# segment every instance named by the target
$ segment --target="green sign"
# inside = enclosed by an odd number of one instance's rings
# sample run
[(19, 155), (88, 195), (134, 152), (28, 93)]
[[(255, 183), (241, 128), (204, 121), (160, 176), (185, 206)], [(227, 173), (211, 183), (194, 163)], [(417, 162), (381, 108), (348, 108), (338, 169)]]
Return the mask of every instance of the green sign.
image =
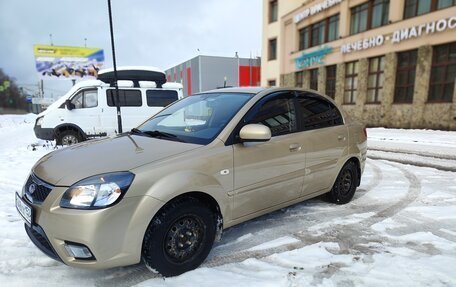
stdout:
[(301, 70), (314, 65), (320, 65), (324, 64), (323, 59), (328, 53), (332, 52), (333, 48), (327, 46), (313, 52), (309, 53), (304, 53), (299, 57), (295, 59), (295, 63), (296, 67), (297, 70)]

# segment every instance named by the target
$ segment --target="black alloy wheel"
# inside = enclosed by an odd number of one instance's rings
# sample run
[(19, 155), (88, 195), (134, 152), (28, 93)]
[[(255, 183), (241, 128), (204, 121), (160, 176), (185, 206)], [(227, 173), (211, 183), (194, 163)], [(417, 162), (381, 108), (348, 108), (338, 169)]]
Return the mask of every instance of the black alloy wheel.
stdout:
[(338, 204), (345, 204), (351, 201), (358, 185), (358, 169), (356, 165), (353, 161), (349, 161), (349, 162), (345, 164), (339, 173), (337, 177), (333, 187), (329, 193), (328, 192), (328, 197), (331, 202)]

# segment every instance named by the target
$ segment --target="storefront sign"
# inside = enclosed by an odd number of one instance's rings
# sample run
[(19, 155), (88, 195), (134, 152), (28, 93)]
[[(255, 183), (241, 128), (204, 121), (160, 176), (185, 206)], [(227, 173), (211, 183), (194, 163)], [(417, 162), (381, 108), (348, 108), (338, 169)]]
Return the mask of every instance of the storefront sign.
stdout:
[(369, 49), (374, 47), (381, 46), (387, 41), (391, 40), (391, 43), (394, 44), (399, 43), (406, 40), (440, 32), (442, 32), (448, 29), (452, 29), (456, 28), (456, 17), (452, 17), (447, 19), (443, 19), (436, 21), (407, 28), (397, 30), (392, 33), (392, 37), (388, 36), (380, 35), (369, 38), (364, 39), (354, 42), (341, 45), (341, 50), (342, 54)]
[(316, 4), (306, 9), (300, 13), (294, 16), (294, 23), (298, 23), (308, 17), (324, 11), (337, 4), (341, 3), (344, 0), (325, 0), (318, 4)]
[(299, 57), (295, 59), (295, 63), (296, 67), (297, 70), (301, 70), (314, 65), (321, 65), (325, 63), (321, 60), (329, 53), (333, 51), (332, 47), (325, 47), (321, 49), (310, 53), (304, 53)]

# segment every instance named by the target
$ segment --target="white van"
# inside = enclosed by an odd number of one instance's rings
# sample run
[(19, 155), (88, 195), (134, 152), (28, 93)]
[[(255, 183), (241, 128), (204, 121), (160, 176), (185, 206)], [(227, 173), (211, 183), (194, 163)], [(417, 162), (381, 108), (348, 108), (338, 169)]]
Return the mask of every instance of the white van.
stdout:
[[(116, 102), (116, 96), (112, 69), (99, 71), (98, 80), (89, 80), (80, 82), (71, 88), (69, 92), (52, 104), (43, 112), (38, 115), (34, 129), (37, 138), (48, 140), (56, 140), (57, 144), (72, 144), (92, 138), (115, 134), (118, 132)], [(171, 103), (183, 97), (182, 85), (178, 83), (166, 83), (165, 74), (157, 69), (153, 68), (124, 67), (118, 69), (118, 77), (119, 101), (121, 108), (123, 131), (129, 131)]]

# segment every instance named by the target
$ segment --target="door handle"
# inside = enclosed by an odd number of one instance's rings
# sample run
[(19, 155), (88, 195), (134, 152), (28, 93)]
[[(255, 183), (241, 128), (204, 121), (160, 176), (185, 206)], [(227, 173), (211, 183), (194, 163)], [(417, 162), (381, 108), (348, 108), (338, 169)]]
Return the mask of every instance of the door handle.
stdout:
[(346, 137), (341, 135), (339, 135), (337, 139), (339, 140), (337, 141), (345, 141), (346, 139)]
[(296, 144), (291, 144), (289, 147), (290, 152), (293, 152), (300, 151), (302, 147), (300, 146), (302, 145)]

